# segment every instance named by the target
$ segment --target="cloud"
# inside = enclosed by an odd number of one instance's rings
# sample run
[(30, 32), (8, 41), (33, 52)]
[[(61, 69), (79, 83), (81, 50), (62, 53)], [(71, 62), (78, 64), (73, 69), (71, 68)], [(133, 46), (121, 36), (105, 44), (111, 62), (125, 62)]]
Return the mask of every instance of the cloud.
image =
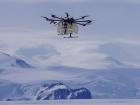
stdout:
[(83, 2), (92, 1), (90, 0), (1, 0), (0, 2), (12, 2), (25, 3), (37, 3), (50, 2), (66, 2), (64, 3), (68, 2), (70, 3), (73, 2), (71, 3), (76, 2), (74, 3), (79, 2)]
[(55, 2), (59, 3), (57, 2), (63, 3), (61, 2), (68, 3), (66, 2), (71, 3), (72, 3), (76, 2), (74, 3), (79, 2), (89, 2), (100, 3), (98, 2), (102, 3), (109, 2), (113, 3), (114, 2), (114, 3), (119, 2), (133, 3), (140, 3), (140, 1), (138, 0), (112, 0), (114, 1), (111, 0), (1, 0), (0, 2), (12, 2), (25, 3), (37, 3), (50, 2)]
[(35, 62), (36, 66), (38, 66), (45, 67), (49, 65), (54, 66), (66, 66), (82, 68), (94, 69), (95, 68), (101, 68), (108, 67), (117, 66), (116, 61), (119, 62), (117, 61), (123, 62), (123, 60), (127, 61), (127, 62), (131, 61), (131, 63), (135, 63), (133, 61), (138, 64), (140, 63), (140, 57), (138, 57), (140, 50), (139, 48), (140, 42), (135, 40), (129, 40), (121, 38), (113, 40), (112, 38), (108, 39), (99, 39), (97, 38), (89, 40), (82, 39), (81, 36), (78, 38), (72, 39), (68, 39), (61, 37), (57, 36), (54, 34), (50, 32), (34, 32), (27, 30), (20, 31), (15, 29), (11, 29), (10, 31), (6, 30), (5, 31), (7, 32), (0, 32), (0, 44), (2, 49), (7, 50), (7, 53), (9, 53), (13, 55), (24, 56), (28, 58), (32, 61)]
[[(132, 3), (140, 3), (140, 0), (118, 0), (119, 2), (123, 2)], [(110, 1), (111, 1), (112, 0), (110, 0)]]
[(25, 59), (31, 62), (35, 65), (40, 66), (44, 66), (45, 64), (45, 66), (54, 64), (58, 64), (58, 62), (59, 61), (55, 60), (55, 57), (61, 56), (59, 52), (57, 51), (55, 47), (49, 44), (44, 44), (42, 45), (37, 46), (39, 45), (37, 45), (33, 47), (26, 47), (26, 46), (22, 48), (20, 48), (15, 52), (17, 56), (18, 55), (21, 56)]
[(140, 0), (93, 0), (93, 2), (103, 2), (103, 3), (107, 2), (114, 3), (112, 2), (116, 3), (118, 2), (119, 3), (140, 3)]
[(59, 3), (65, 2), (63, 3), (75, 3), (78, 2), (76, 3), (81, 2), (87, 2), (100, 3), (110, 3), (108, 2), (113, 3), (118, 3), (116, 2), (121, 3), (140, 3), (140, 0), (1, 0), (0, 2), (11, 2), (24, 3), (38, 3), (51, 2), (58, 2), (56, 3), (60, 2)]
[(139, 54), (140, 50), (138, 49), (140, 44), (139, 42), (135, 42), (121, 39), (122, 40), (114, 41), (109, 41), (111, 40), (104, 42), (106, 41), (87, 41), (77, 40), (75, 41), (64, 39), (59, 40), (55, 39), (47, 39), (45, 44), (43, 42), (41, 46), (31, 47), (24, 46), (26, 47), (24, 48), (20, 48), (19, 50), (21, 55), (27, 56), (31, 55), (34, 62), (36, 62), (36, 65), (43, 67), (52, 66), (66, 66), (82, 68), (91, 69), (115, 67), (119, 67), (124, 65), (128, 63), (133, 64), (137, 64), (140, 62), (140, 58), (136, 56)]
[(30, 58), (34, 57), (35, 56), (44, 55), (45, 58), (45, 55), (48, 59), (50, 56), (56, 55), (60, 55), (59, 54), (55, 48), (54, 47), (54, 46), (48, 44), (46, 45), (41, 45), (33, 47), (29, 47), (21, 48), (16, 52), (23, 55), (25, 55)]

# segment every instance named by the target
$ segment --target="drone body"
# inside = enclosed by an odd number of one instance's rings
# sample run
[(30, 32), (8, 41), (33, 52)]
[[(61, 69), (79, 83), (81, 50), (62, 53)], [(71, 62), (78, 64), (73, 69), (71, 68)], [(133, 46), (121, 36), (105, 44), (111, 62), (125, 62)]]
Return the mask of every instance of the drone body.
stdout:
[(87, 16), (83, 16), (79, 18), (75, 19), (73, 17), (69, 17), (69, 15), (70, 14), (66, 13), (66, 17), (62, 18), (63, 17), (58, 17), (55, 15), (51, 15), (52, 19), (42, 16), (42, 17), (46, 19), (46, 21), (49, 21), (51, 25), (52, 23), (57, 25), (57, 29), (58, 35), (71, 35), (69, 37), (63, 37), (66, 38), (74, 38), (72, 35), (74, 33), (78, 34), (78, 25), (84, 26), (88, 25), (93, 21), (89, 20), (85, 20), (86, 17), (89, 17)]

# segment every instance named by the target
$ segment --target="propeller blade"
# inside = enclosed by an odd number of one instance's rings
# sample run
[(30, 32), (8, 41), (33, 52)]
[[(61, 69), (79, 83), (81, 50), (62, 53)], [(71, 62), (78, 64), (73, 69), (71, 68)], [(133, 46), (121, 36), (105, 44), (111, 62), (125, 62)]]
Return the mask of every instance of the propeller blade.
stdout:
[(86, 16), (82, 16), (79, 18), (78, 18), (74, 20), (78, 20), (85, 19), (87, 17), (89, 17), (89, 15), (84, 15)]
[(48, 21), (51, 20), (49, 18), (42, 16), (40, 16)]
[(57, 22), (54, 22), (55, 25)]
[(90, 16), (86, 15), (81, 17), (83, 19)]
[(61, 19), (59, 20), (64, 20), (64, 18), (57, 17), (56, 15), (51, 15), (52, 18)]
[(51, 15), (51, 17), (56, 18), (56, 15)]
[(87, 24), (77, 23), (76, 24), (84, 26), (88, 25)]
[(92, 23), (92, 21), (90, 20), (88, 20), (87, 23)]
[(48, 17), (41, 16), (41, 17), (46, 19)]

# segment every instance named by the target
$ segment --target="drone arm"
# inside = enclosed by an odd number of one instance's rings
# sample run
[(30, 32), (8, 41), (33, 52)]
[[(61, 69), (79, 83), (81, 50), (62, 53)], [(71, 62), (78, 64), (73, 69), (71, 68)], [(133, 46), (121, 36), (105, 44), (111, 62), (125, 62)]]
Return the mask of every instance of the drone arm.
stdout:
[(62, 18), (56, 17), (52, 17), (54, 18), (62, 20), (65, 20)]
[(90, 20), (76, 20), (76, 22), (88, 22), (92, 20)]
[(90, 20), (84, 20), (82, 21), (76, 21), (74, 22), (78, 23), (86, 25), (88, 25), (93, 22)]
[(88, 23), (81, 23), (77, 22), (75, 23), (83, 26), (89, 25), (91, 23), (86, 22)]
[(80, 20), (85, 18), (80, 17), (82, 18), (74, 19), (76, 20)]
[(52, 18), (61, 19), (59, 20), (64, 20), (64, 18), (57, 17), (56, 15), (51, 15)]
[(79, 20), (84, 19), (89, 16), (87, 15), (83, 16), (79, 18), (74, 20)]
[(46, 17), (42, 17), (44, 16), (41, 17), (46, 19), (46, 21), (50, 21), (50, 24), (53, 24), (51, 23), (56, 24), (58, 22), (60, 22), (62, 20), (50, 19)]
[(76, 21), (76, 25), (77, 24), (84, 26), (88, 25), (93, 21), (90, 20), (88, 21)]
[(60, 21), (62, 20), (50, 19), (46, 17), (42, 16), (41, 17), (46, 19), (48, 21)]
[(86, 26), (88, 24), (76, 23), (77, 24), (82, 26)]
[(84, 20), (82, 21), (74, 21), (76, 22), (87, 23), (91, 23), (93, 21), (89, 20)]

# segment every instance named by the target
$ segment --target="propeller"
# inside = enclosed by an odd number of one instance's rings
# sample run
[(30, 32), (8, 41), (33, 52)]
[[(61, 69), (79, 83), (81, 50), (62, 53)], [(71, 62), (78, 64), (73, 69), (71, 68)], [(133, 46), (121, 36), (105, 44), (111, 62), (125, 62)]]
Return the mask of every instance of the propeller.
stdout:
[(42, 16), (40, 17), (47, 19), (45, 20), (50, 20), (46, 17)]
[(82, 16), (81, 19), (83, 19), (90, 16), (86, 15), (84, 16)]
[(84, 18), (89, 17), (89, 15), (85, 15), (80, 17), (76, 19), (72, 18), (74, 17), (71, 18), (68, 12), (65, 12), (66, 16), (67, 17), (61, 18), (63, 17), (57, 17), (56, 15), (52, 14), (51, 15), (52, 19), (48, 18), (44, 16), (41, 16), (41, 17), (46, 19), (46, 20), (50, 22), (50, 24), (57, 24), (59, 22), (67, 22), (72, 24), (73, 23), (74, 23), (84, 26), (88, 25), (92, 23), (92, 21), (97, 21), (95, 20), (87, 20)]
[(54, 21), (50, 21), (50, 24), (54, 23), (52, 22)]
[(56, 15), (53, 15), (52, 13), (51, 17), (56, 18)]
[(87, 23), (92, 23), (92, 21), (90, 20), (88, 20)]

